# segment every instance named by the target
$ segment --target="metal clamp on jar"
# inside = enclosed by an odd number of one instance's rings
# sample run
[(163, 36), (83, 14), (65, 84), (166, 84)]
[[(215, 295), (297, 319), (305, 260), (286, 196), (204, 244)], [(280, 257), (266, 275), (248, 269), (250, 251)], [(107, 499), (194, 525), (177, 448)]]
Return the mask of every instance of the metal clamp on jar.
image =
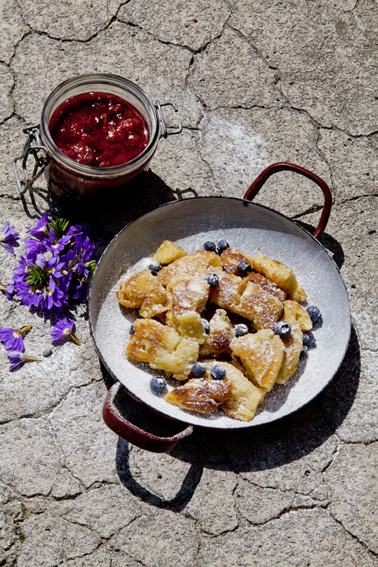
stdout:
[[(40, 123), (23, 129), (28, 136), (21, 155), (13, 160), (13, 166), (18, 188), (22, 197), (28, 190), (32, 195), (34, 182), (45, 172), (49, 187), (60, 197), (71, 199), (79, 199), (87, 195), (102, 194), (107, 191), (126, 187), (129, 182), (148, 169), (151, 160), (156, 150), (160, 138), (178, 134), (182, 131), (181, 121), (176, 128), (166, 127), (162, 107), (171, 106), (177, 113), (177, 107), (173, 102), (153, 103), (142, 89), (127, 79), (109, 74), (89, 74), (66, 80), (51, 92), (44, 104)], [(92, 96), (97, 94), (120, 99), (142, 117), (146, 130), (146, 144), (139, 154), (124, 163), (99, 167), (76, 161), (64, 153), (54, 141), (50, 128), (52, 120), (61, 107), (78, 97), (85, 95)], [(29, 155), (34, 157), (34, 165), (31, 177), (28, 173), (27, 166)], [(23, 179), (19, 172), (18, 161), (21, 161)]]

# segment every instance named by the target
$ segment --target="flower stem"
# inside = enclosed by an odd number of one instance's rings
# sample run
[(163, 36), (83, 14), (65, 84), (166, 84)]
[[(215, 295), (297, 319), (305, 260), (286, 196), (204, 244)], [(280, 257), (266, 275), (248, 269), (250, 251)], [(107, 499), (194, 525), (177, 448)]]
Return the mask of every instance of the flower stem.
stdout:
[(19, 329), (20, 334), (23, 334), (28, 332), (32, 327), (31, 325), (26, 325), (28, 326), (24, 326)]
[(68, 332), (69, 337), (73, 340), (80, 346), (82, 345), (81, 341), (78, 339), (74, 333), (70, 332), (69, 334)]
[(37, 357), (27, 355), (23, 354), (22, 357), (23, 360), (26, 361), (41, 361), (43, 360)]

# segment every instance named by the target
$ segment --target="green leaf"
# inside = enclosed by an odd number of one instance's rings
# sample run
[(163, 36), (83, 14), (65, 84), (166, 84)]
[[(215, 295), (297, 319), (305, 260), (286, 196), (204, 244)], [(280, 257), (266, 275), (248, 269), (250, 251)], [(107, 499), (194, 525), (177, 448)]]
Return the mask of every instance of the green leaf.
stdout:
[(34, 289), (45, 288), (49, 281), (49, 275), (43, 268), (37, 267), (33, 267), (29, 272), (28, 276), (26, 280), (29, 286), (33, 287)]
[(96, 266), (96, 261), (94, 260), (90, 260), (92, 261), (87, 262), (88, 272), (89, 270), (89, 275), (92, 275), (94, 273)]
[(49, 224), (49, 228), (54, 230), (56, 238), (56, 240), (58, 240), (66, 234), (68, 230), (69, 225), (69, 221), (65, 219), (59, 218)]

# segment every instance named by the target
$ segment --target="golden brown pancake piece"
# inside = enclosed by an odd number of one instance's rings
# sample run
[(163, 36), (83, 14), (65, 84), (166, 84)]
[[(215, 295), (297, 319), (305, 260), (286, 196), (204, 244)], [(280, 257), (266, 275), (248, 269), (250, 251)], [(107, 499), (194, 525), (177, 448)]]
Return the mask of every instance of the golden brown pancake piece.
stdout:
[(219, 256), (222, 261), (223, 265), (223, 270), (227, 273), (236, 275), (240, 275), (238, 271), (238, 267), (239, 263), (243, 262), (247, 262), (252, 267), (252, 257), (245, 254), (236, 249), (228, 248)]
[(210, 376), (212, 366), (219, 365), (223, 367), (226, 371), (226, 381), (232, 384), (231, 398), (221, 406), (222, 411), (234, 419), (242, 421), (249, 421), (253, 419), (258, 406), (263, 400), (266, 394), (266, 391), (256, 386), (237, 368), (232, 364), (224, 362), (213, 361), (205, 363), (207, 370), (206, 376)]
[(165, 400), (172, 404), (177, 405), (182, 408), (195, 411), (206, 414), (211, 413), (220, 408), (225, 402), (231, 398), (231, 393), (232, 387), (231, 383), (221, 380), (191, 379), (183, 386), (176, 388), (165, 396)]
[(151, 318), (161, 314), (165, 312), (170, 309), (171, 303), (170, 297), (165, 288), (154, 277), (155, 281), (153, 288), (150, 293), (145, 296), (140, 308), (139, 313), (142, 317), (147, 318)]
[(186, 275), (182, 275), (173, 277), (167, 286), (167, 290), (171, 297), (171, 308), (167, 314), (166, 323), (170, 326), (177, 328), (178, 320), (178, 316), (182, 314), (186, 311), (194, 311), (201, 312), (205, 308), (209, 293), (209, 284), (203, 279)]
[(209, 301), (230, 312), (237, 313), (237, 309), (240, 302), (241, 295), (245, 285), (243, 279), (238, 276), (231, 274), (227, 274), (223, 272), (216, 272), (218, 279), (218, 286), (210, 290), (209, 297)]
[(207, 356), (219, 354), (229, 349), (229, 345), (234, 337), (234, 332), (230, 321), (225, 310), (221, 309), (217, 309), (210, 321), (210, 331), (204, 343), (200, 348), (200, 356)]
[(191, 371), (192, 365), (197, 361), (199, 352), (199, 346), (197, 341), (183, 337), (175, 330), (152, 319), (139, 319), (133, 323), (135, 334), (131, 335), (129, 343), (126, 349), (126, 354), (133, 360), (150, 363), (151, 368), (164, 370), (169, 375), (171, 375), (178, 380), (186, 380)]
[(203, 251), (199, 251), (178, 259), (161, 269), (157, 275), (158, 280), (162, 285), (167, 286), (172, 278), (176, 276), (187, 275), (202, 279), (206, 273), (214, 271), (215, 268), (222, 269), (222, 262), (219, 257), (215, 252)]
[(165, 240), (159, 247), (153, 256), (153, 260), (160, 263), (160, 264), (165, 265), (170, 263), (182, 257), (187, 255), (187, 252), (180, 247), (175, 244), (171, 241)]
[(281, 317), (283, 310), (283, 306), (279, 299), (267, 292), (260, 286), (252, 282), (248, 282), (244, 290), (235, 312), (253, 322), (254, 326), (257, 330), (268, 328), (274, 330), (276, 322), (278, 322)]
[(298, 283), (292, 268), (287, 267), (286, 265), (282, 263), (263, 256), (256, 252), (252, 259), (254, 271), (260, 273), (265, 276), (276, 284), (280, 288), (288, 294), (290, 299), (301, 302), (305, 301), (307, 297), (302, 287)]
[(246, 276), (245, 281), (249, 281), (258, 285), (268, 293), (278, 298), (282, 303), (286, 298), (286, 293), (278, 287), (275, 283), (264, 276), (256, 272), (252, 272)]
[(309, 331), (312, 327), (312, 322), (307, 312), (295, 301), (288, 300), (284, 302), (284, 313), (283, 317), (291, 326), (291, 334), (286, 338), (282, 340), (284, 347), (284, 358), (282, 366), (277, 379), (277, 383), (282, 384), (286, 383), (296, 370), (300, 355), (303, 348), (303, 331)]
[(276, 380), (282, 365), (284, 354), (284, 348), (282, 340), (269, 329), (264, 329), (254, 334), (248, 334), (242, 337), (236, 338), (231, 342), (231, 349), (234, 355), (239, 358), (245, 370), (246, 375), (258, 386), (267, 391), (271, 390)]
[(120, 288), (116, 295), (119, 303), (129, 308), (140, 308), (147, 294), (151, 293), (154, 286), (157, 281), (155, 277), (151, 274), (150, 270), (144, 270), (131, 276), (120, 284)]

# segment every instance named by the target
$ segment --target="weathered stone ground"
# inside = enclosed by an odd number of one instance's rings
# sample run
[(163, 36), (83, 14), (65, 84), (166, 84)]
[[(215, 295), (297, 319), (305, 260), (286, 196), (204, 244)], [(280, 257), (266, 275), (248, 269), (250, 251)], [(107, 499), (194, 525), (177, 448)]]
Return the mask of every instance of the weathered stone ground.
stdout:
[[(115, 73), (136, 82), (154, 99), (176, 101), (184, 127), (183, 134), (160, 142), (143, 196), (134, 197), (117, 215), (95, 220), (94, 225), (99, 251), (127, 221), (168, 200), (215, 194), (241, 197), (261, 169), (276, 161), (292, 161), (313, 171), (330, 183), (335, 203), (327, 230), (321, 240), (340, 267), (348, 292), (354, 325), (345, 363), (323, 393), (300, 412), (272, 425), (231, 434), (198, 431), (171, 454), (155, 456), (121, 441), (101, 421), (101, 406), (111, 380), (100, 366), (90, 336), (84, 308), (77, 312), (77, 328), (83, 347), (69, 343), (54, 349), (52, 356), (9, 374), (5, 350), (1, 348), (0, 417), (1, 567), (130, 567), (343, 566), (378, 566), (378, 434), (377, 281), (378, 2), (371, 0), (266, 1), (252, 0), (162, 0), (158, 2), (106, 0), (57, 1), (37, 0), (0, 0), (0, 189), (1, 227), (8, 219), (23, 235), (43, 209), (57, 215), (60, 205), (45, 192), (36, 198), (39, 214), (29, 202), (25, 213), (13, 176), (11, 161), (24, 145), (22, 127), (39, 121), (43, 101), (54, 87), (70, 76), (94, 71)], [(323, 199), (315, 185), (283, 172), (272, 178), (256, 200), (315, 228)], [(27, 351), (40, 356), (49, 343), (50, 323), (0, 295), (0, 326), (16, 327), (30, 323), (34, 327), (25, 340)], [(9, 281), (16, 260), (0, 246), (0, 281)]]

